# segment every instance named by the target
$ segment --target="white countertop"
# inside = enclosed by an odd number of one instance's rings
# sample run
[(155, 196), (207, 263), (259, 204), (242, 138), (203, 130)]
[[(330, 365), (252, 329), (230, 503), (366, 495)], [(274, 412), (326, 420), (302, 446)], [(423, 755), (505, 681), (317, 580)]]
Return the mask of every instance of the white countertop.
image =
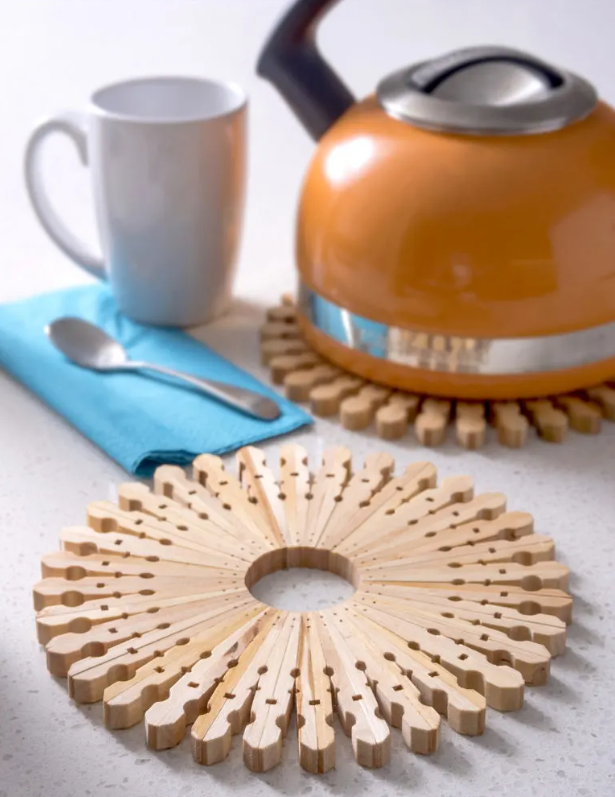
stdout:
[[(465, 452), (453, 445), (426, 452), (411, 441), (387, 445), (400, 467), (414, 459), (429, 457), (443, 474), (470, 473), (479, 491), (500, 490), (509, 495), (509, 507), (534, 513), (537, 531), (554, 536), (559, 559), (571, 567), (575, 612), (567, 653), (554, 661), (547, 686), (527, 689), (524, 709), (506, 716), (489, 710), (485, 735), (474, 739), (457, 736), (444, 722), (439, 752), (428, 758), (408, 753), (396, 731), (391, 764), (374, 773), (359, 768), (338, 725), (338, 769), (319, 778), (299, 770), (291, 726), (282, 765), (266, 775), (253, 775), (242, 766), (239, 738), (228, 761), (209, 769), (193, 763), (188, 744), (157, 754), (145, 748), (142, 727), (111, 733), (103, 727), (101, 706), (82, 707), (70, 702), (63, 683), (50, 676), (35, 636), (30, 589), (39, 576), (39, 556), (56, 548), (60, 527), (82, 522), (87, 501), (113, 497), (115, 485), (128, 477), (119, 467), (15, 382), (0, 372), (0, 581), (5, 610), (0, 628), (0, 797), (129, 794), (135, 797), (194, 795), (422, 794), (515, 797), (555, 794), (589, 797), (611, 794), (615, 785), (615, 646), (613, 642), (613, 571), (615, 567), (615, 496), (613, 470), (615, 425), (608, 423), (599, 438), (572, 434), (566, 445), (553, 446), (534, 439), (521, 451), (503, 450), (492, 441), (482, 452)], [(263, 307), (292, 285), (292, 208), (311, 145), (272, 93), (250, 74), (259, 43), (283, 3), (275, 0), (28, 0), (6, 1), (0, 39), (1, 108), (0, 145), (0, 206), (3, 221), (0, 242), (0, 302), (85, 280), (50, 244), (34, 223), (21, 186), (20, 160), (24, 138), (40, 114), (82, 102), (91, 88), (120, 76), (153, 72), (185, 72), (230, 77), (248, 85), (253, 97), (252, 178), (248, 219), (233, 315), (204, 332), (204, 338), (221, 353), (260, 376), (255, 332)], [(349, 24), (361, 43), (376, 37), (382, 44), (360, 63), (342, 46), (338, 60), (357, 89), (366, 92), (380, 73), (405, 61), (464, 44), (498, 40), (532, 49), (588, 74), (615, 99), (615, 59), (610, 41), (615, 24), (615, 8), (599, 0), (583, 3), (583, 26), (569, 16), (574, 3), (562, 2), (558, 19), (537, 0), (516, 3), (507, 26), (493, 9), (497, 2), (466, 2), (453, 12), (444, 0), (380, 0), (384, 15), (400, 14), (404, 25), (378, 20), (369, 0), (347, 0), (334, 15), (325, 40), (333, 51)], [(87, 184), (68, 149), (59, 146), (49, 178), (61, 173), (57, 197), (74, 225), (89, 225)], [(316, 457), (325, 445), (347, 444), (358, 460), (384, 445), (373, 436), (347, 433), (334, 422), (318, 421), (314, 430), (294, 436)], [(429, 19), (440, 20), (446, 5), (452, 23), (443, 30)], [(333, 586), (323, 588), (322, 596), (336, 596)], [(424, 38), (436, 26), (431, 43)]]

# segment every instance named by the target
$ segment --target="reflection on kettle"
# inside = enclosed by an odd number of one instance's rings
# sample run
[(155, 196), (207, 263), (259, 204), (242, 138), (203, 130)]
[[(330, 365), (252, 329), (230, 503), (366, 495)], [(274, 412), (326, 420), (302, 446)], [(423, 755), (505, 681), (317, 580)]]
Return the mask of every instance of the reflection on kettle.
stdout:
[(331, 184), (344, 184), (361, 178), (363, 169), (371, 163), (375, 155), (375, 149), (374, 142), (368, 136), (358, 136), (340, 145), (330, 152), (324, 164), (326, 175)]
[(615, 114), (585, 79), (528, 54), (505, 47), (472, 47), (402, 69), (382, 79), (374, 93), (359, 103), (315, 47), (316, 26), (336, 0), (299, 0), (284, 14), (260, 55), (258, 73), (273, 83), (318, 145), (305, 177), (297, 218), (296, 245), (301, 297), (300, 322), (309, 342), (329, 359), (358, 374), (400, 388), (463, 398), (518, 398), (574, 390), (615, 376)]

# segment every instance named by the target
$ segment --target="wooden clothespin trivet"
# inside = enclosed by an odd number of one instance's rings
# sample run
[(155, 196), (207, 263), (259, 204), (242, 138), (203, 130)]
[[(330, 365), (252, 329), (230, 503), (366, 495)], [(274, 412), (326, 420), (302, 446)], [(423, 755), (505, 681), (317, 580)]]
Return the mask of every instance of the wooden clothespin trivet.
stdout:
[[(561, 443), (567, 438), (569, 430), (591, 435), (599, 433), (604, 420), (615, 421), (615, 374), (612, 381), (583, 391), (529, 401), (497, 401), (475, 402), (448, 400), (399, 391), (361, 379), (326, 361), (303, 340), (296, 319), (296, 313), (291, 297), (286, 297), (283, 304), (268, 311), (266, 320), (261, 329), (261, 362), (270, 369), (272, 382), (281, 387), (290, 400), (307, 404), (316, 416), (327, 417), (338, 416), (343, 427), (356, 433), (373, 427), (380, 439), (397, 440), (413, 434), (421, 444), (429, 447), (441, 445), (449, 436), (465, 449), (479, 449), (487, 442), (490, 426), (494, 427), (498, 442), (505, 447), (518, 448), (526, 443), (530, 428), (534, 427), (539, 437), (548, 442)], [(452, 426), (455, 435), (448, 435)]]
[[(225, 759), (234, 743), (242, 743), (244, 764), (256, 773), (271, 769), (283, 759), (292, 715), (295, 711), (299, 764), (318, 774), (334, 768), (337, 743), (332, 716), (336, 712), (359, 765), (380, 768), (391, 756), (391, 728), (399, 728), (409, 751), (428, 755), (438, 748), (441, 717), (460, 735), (483, 733), (487, 706), (505, 712), (521, 708), (525, 686), (547, 682), (552, 658), (564, 652), (572, 602), (567, 592), (568, 568), (556, 562), (553, 539), (535, 531), (532, 515), (507, 509), (503, 493), (477, 493), (469, 476), (450, 476), (439, 481), (433, 463), (410, 463), (396, 476), (392, 456), (378, 452), (353, 465), (347, 448), (331, 447), (311, 466), (304, 448), (288, 443), (268, 462), (262, 450), (248, 446), (237, 453), (237, 473), (227, 471), (218, 457), (202, 454), (193, 462), (192, 477), (173, 465), (158, 468), (152, 487), (135, 483), (120, 485), (118, 504), (102, 501), (87, 506), (87, 526), (68, 527), (60, 533), (62, 550), (42, 557), (42, 579), (34, 588), (38, 640), (45, 648), (49, 672), (67, 679), (69, 695), (80, 704), (102, 701), (104, 722), (110, 730), (145, 723), (147, 745), (159, 751), (190, 737), (195, 762), (208, 765)], [(356, 587), (355, 595), (343, 604), (320, 612), (286, 613), (254, 599), (249, 588), (263, 576), (289, 566), (318, 568), (340, 574)], [(370, 402), (372, 415), (385, 405), (416, 416), (425, 439), (442, 434), (452, 409), (448, 402), (424, 401), (420, 406), (365, 385), (357, 396)], [(457, 433), (471, 446), (480, 443), (489, 417), (470, 403), (457, 410)], [(536, 402), (529, 409), (554, 436), (561, 427), (562, 409)], [(519, 408), (499, 403), (493, 412), (511, 419), (528, 418)], [(357, 428), (366, 421), (357, 405), (348, 410)], [(576, 405), (573, 410), (588, 424), (597, 416)], [(607, 407), (611, 394), (599, 390), (594, 399)], [(289, 324), (292, 307), (271, 322)]]

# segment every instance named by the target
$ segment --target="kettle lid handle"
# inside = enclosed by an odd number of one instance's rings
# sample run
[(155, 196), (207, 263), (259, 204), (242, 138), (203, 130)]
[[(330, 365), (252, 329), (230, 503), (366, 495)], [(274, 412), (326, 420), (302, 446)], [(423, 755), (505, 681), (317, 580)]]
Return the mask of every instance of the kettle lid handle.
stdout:
[(346, 110), (354, 104), (355, 99), (348, 88), (321, 55), (315, 42), (317, 27), (325, 15), (339, 0), (296, 0), (280, 19), (261, 52), (257, 65), (257, 73), (273, 84), (313, 138), (318, 140)]

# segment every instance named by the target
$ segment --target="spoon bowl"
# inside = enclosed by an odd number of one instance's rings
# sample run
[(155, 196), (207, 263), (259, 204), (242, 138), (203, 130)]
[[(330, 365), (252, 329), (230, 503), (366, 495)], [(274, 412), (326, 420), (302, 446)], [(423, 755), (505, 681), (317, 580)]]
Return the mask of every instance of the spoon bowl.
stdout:
[(126, 351), (120, 343), (105, 332), (101, 328), (75, 317), (64, 317), (54, 321), (46, 327), (46, 333), (53, 345), (73, 362), (82, 367), (97, 370), (107, 370), (120, 367), (129, 361)]

